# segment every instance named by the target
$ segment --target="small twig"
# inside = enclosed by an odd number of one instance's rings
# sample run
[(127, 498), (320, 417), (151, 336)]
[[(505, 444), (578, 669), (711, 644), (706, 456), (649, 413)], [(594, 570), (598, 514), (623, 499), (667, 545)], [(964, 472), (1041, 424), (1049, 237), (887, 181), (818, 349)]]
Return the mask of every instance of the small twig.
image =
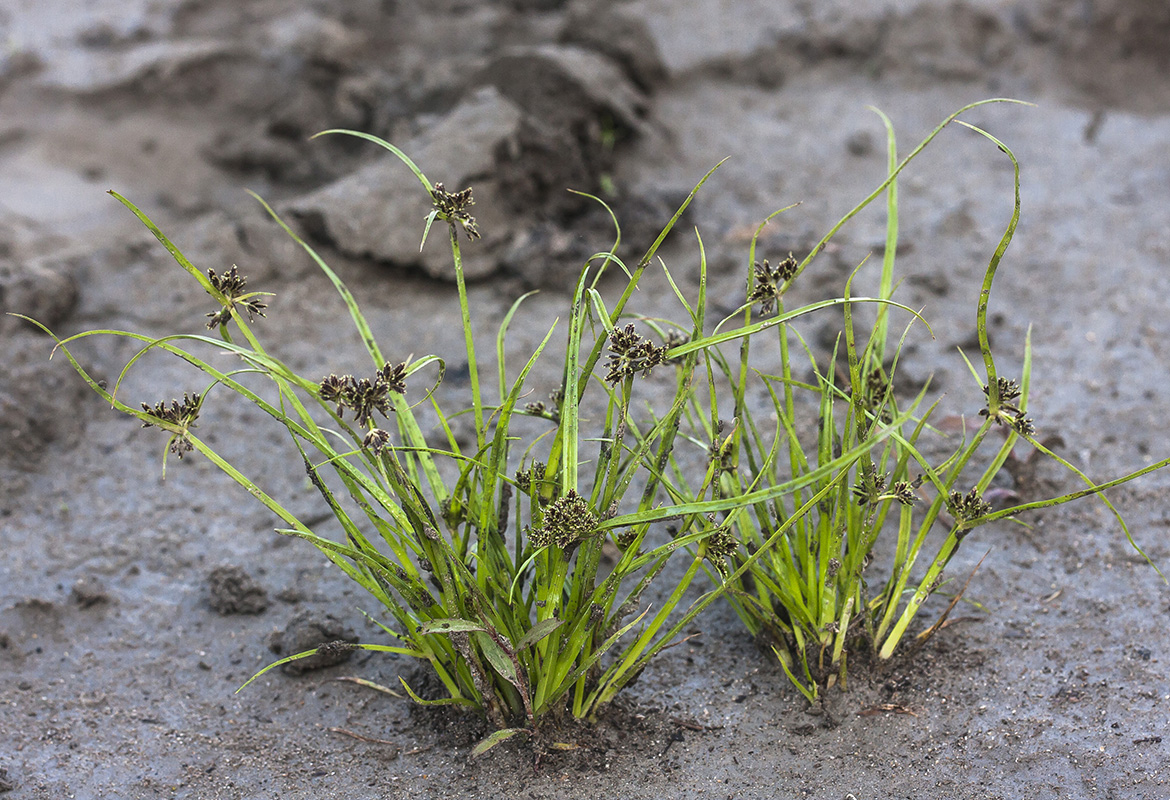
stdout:
[(962, 588), (954, 597), (935, 623), (929, 628), (918, 635), (910, 653), (916, 652), (923, 645), (937, 632), (947, 626), (947, 618), (960, 601), (967, 590), (973, 578), (990, 552), (989, 549), (972, 570)]
[(884, 704), (880, 704), (863, 709), (858, 712), (858, 716), (866, 717), (878, 715), (884, 713), (893, 713), (910, 715), (917, 718), (918, 714), (909, 707), (898, 704), (888, 703)]
[(404, 698), (401, 694), (384, 686), (368, 680), (351, 676), (342, 676), (331, 679), (336, 681), (353, 683), (380, 692), (390, 695), (397, 698)]
[(943, 630), (955, 624), (967, 622), (979, 622), (983, 621), (983, 617), (969, 616), (964, 616), (962, 617), (957, 617), (949, 618), (942, 623), (938, 628), (938, 630)]
[(671, 718), (670, 722), (676, 726), (699, 732), (715, 730), (721, 730), (725, 726), (719, 725), (704, 725), (691, 721), (679, 718)]
[(326, 730), (335, 733), (345, 735), (358, 740), (371, 743), (387, 745), (397, 747), (395, 743), (390, 741), (366, 736), (340, 727), (331, 727)]
[(700, 633), (694, 633), (670, 643), (661, 648), (660, 652), (675, 647), (703, 635)]

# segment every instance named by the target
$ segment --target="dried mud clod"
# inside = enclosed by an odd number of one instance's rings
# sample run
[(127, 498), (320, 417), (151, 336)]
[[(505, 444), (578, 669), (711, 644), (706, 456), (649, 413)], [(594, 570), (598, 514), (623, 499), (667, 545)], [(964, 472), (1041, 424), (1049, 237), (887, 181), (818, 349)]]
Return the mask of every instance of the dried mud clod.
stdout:
[(598, 772), (611, 769), (613, 763), (638, 753), (654, 759), (665, 769), (671, 769), (671, 757), (678, 755), (672, 748), (693, 738), (703, 737), (720, 726), (707, 726), (693, 720), (667, 713), (664, 709), (643, 706), (619, 697), (602, 712), (596, 722), (590, 723), (567, 716), (546, 720), (534, 737), (514, 738), (515, 755), (497, 758), (515, 758), (519, 761), (528, 761), (538, 773), (546, 770), (564, 772)]
[(354, 648), (347, 646), (358, 643), (359, 638), (353, 630), (330, 614), (304, 610), (292, 618), (283, 632), (276, 633), (269, 638), (268, 647), (278, 655), (286, 656), (310, 650), (318, 650), (315, 655), (287, 663), (280, 668), (288, 675), (297, 675), (346, 662), (351, 658)]
[(266, 610), (270, 603), (266, 589), (241, 567), (233, 565), (225, 565), (214, 569), (208, 574), (209, 606), (220, 615), (247, 614), (259, 614)]
[[(74, 310), (78, 300), (78, 291), (76, 282), (72, 276), (62, 269), (36, 262), (0, 263), (0, 312), (10, 312), (23, 314), (51, 326), (59, 324)], [(0, 330), (14, 329), (25, 324), (12, 318), (0, 316)]]
[(39, 357), (43, 355), (43, 340), (16, 336), (7, 337), (0, 334), (6, 345), (5, 359), (0, 365), (0, 461), (19, 467), (24, 467), (36, 463), (52, 443), (69, 443), (81, 437), (85, 422), (84, 416), (76, 412), (84, 396), (78, 392), (78, 382), (69, 380), (59, 371), (51, 369)]
[(560, 36), (561, 43), (579, 45), (597, 52), (617, 63), (638, 88), (649, 94), (666, 83), (669, 77), (656, 43), (645, 20), (634, 13), (629, 13), (617, 5), (597, 0), (578, 0), (571, 5)]
[(70, 595), (72, 601), (81, 608), (90, 608), (106, 604), (111, 601), (111, 597), (103, 581), (95, 576), (88, 575), (80, 578), (73, 585)]
[(78, 303), (78, 287), (72, 274), (76, 265), (68, 260), (23, 260), (16, 257), (7, 238), (6, 228), (0, 227), (0, 341), (5, 342), (4, 357), (0, 362), (0, 460), (22, 467), (28, 466), (40, 458), (46, 446), (55, 441), (73, 439), (81, 431), (82, 419), (71, 411), (84, 395), (78, 393), (75, 381), (62, 381), (58, 370), (48, 369), (44, 359), (43, 340), (30, 323), (7, 314), (22, 314), (50, 326), (57, 326), (70, 316)]
[[(641, 86), (654, 82), (663, 69), (650, 49), (643, 50), (637, 64), (621, 55), (635, 46), (628, 41), (603, 49), (593, 42), (568, 41), (562, 43), (506, 47), (463, 78), (451, 106), (421, 128), (402, 148), (434, 179), (456, 188), (474, 185), (478, 224), (483, 236), (464, 266), (467, 279), (483, 278), (504, 269), (518, 273), (533, 286), (549, 282), (516, 267), (531, 260), (531, 229), (541, 228), (538, 238), (560, 250), (568, 249), (567, 225), (596, 210), (594, 202), (565, 190), (565, 186), (596, 193), (612, 183), (616, 147), (650, 130), (646, 118), (650, 101)], [(293, 201), (288, 208), (311, 236), (338, 247), (345, 254), (400, 266), (417, 267), (432, 278), (454, 280), (445, 248), (431, 245), (419, 250), (416, 221), (431, 211), (412, 176), (402, 170), (387, 169), (380, 157), (351, 173)], [(584, 253), (564, 254), (574, 274)], [(548, 253), (541, 249), (538, 263), (548, 265)], [(638, 197), (623, 204), (639, 206)]]

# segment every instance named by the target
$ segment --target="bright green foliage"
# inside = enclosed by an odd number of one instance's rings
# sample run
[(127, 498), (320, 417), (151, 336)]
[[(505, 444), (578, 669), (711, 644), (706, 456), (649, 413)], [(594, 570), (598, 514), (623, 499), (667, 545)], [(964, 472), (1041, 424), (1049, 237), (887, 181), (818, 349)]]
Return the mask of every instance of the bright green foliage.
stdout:
[[(1042, 450), (1025, 415), (1029, 373), (1026, 360), (1020, 387), (997, 376), (986, 338), (986, 299), (1018, 214), (1017, 210), (987, 273), (978, 318), (988, 388), (985, 420), (943, 463), (931, 465), (918, 449), (933, 409), (921, 409), (926, 390), (903, 408), (890, 390), (899, 349), (889, 347), (889, 310), (913, 311), (891, 300), (897, 235), (896, 175), (944, 126), (898, 164), (890, 134), (890, 177), (832, 229), (804, 261), (754, 267), (738, 328), (708, 333), (706, 263), (701, 240), (698, 294), (690, 301), (664, 272), (688, 318), (677, 334), (625, 311), (630, 298), (691, 196), (632, 271), (616, 257), (619, 240), (585, 264), (571, 299), (560, 390), (551, 402), (519, 406), (530, 371), (554, 338), (552, 329), (516, 375), (505, 370), (504, 339), (522, 296), (503, 319), (496, 342), (495, 397), (485, 396), (464, 279), (460, 236), (478, 237), (470, 190), (451, 192), (429, 181), (405, 154), (374, 136), (354, 134), (392, 151), (417, 177), (434, 204), (423, 234), (424, 243), (435, 221), (446, 223), (465, 337), (475, 442), (462, 445), (448, 422), (467, 408), (443, 409), (433, 394), (445, 364), (437, 355), (397, 363), (385, 357), (351, 293), (323, 260), (266, 206), (273, 217), (311, 256), (342, 297), (371, 362), (367, 375), (303, 376), (266, 351), (252, 327), (267, 307), (234, 270), (222, 276), (197, 270), (140, 210), (116, 194), (221, 307), (210, 315), (220, 337), (184, 333), (157, 339), (123, 331), (90, 331), (144, 342), (122, 376), (148, 351), (161, 350), (182, 358), (212, 381), (202, 392), (170, 405), (131, 407), (89, 375), (60, 341), (58, 345), (93, 389), (119, 410), (172, 434), (167, 449), (179, 456), (197, 450), (283, 520), (282, 533), (308, 540), (383, 606), (395, 644), (321, 645), (401, 653), (429, 661), (447, 696), (425, 701), (403, 681), (403, 690), (417, 702), (467, 706), (484, 712), (496, 730), (475, 748), (477, 754), (517, 734), (531, 735), (549, 715), (592, 718), (709, 604), (726, 593), (752, 634), (771, 635), (786, 673), (811, 700), (828, 674), (844, 674), (846, 653), (857, 639), (889, 658), (967, 532), (1010, 511), (989, 512), (980, 495), (1020, 437)], [(200, 409), (225, 401), (224, 388), (258, 407), (287, 430), (310, 480), (345, 532), (340, 542), (322, 537), (195, 435)], [(786, 311), (783, 294), (843, 224), (884, 192), (888, 198), (889, 230), (878, 298), (845, 296)], [(787, 324), (799, 316), (835, 308), (844, 311), (843, 356), (820, 365)], [(751, 341), (762, 334), (777, 336), (783, 365), (778, 375), (757, 374), (750, 365)], [(1006, 425), (1007, 436), (978, 478), (962, 484), (965, 469), (996, 425)], [(676, 555), (683, 563), (653, 615), (642, 594)], [(881, 578), (864, 572), (885, 529), (893, 536), (894, 570)], [(923, 574), (911, 574), (930, 532), (945, 512), (953, 521)], [(857, 339), (851, 311), (856, 303), (877, 304), (877, 323), (866, 340)], [(521, 442), (512, 425), (518, 414), (547, 420), (551, 428), (537, 441)], [(623, 293), (610, 305), (596, 287), (611, 264), (628, 276)], [(717, 586), (684, 609), (679, 604), (694, 578), (705, 569)], [(650, 376), (658, 384), (636, 405), (658, 398), (657, 409), (632, 412), (636, 384)], [(588, 392), (606, 409), (593, 427), (584, 426), (578, 411)], [(816, 378), (812, 384), (796, 381), (790, 356), (803, 350)], [(676, 455), (676, 445), (694, 443), (707, 450), (704, 464)], [(766, 387), (772, 402), (760, 410), (747, 402), (756, 380)], [(421, 425), (436, 418), (446, 446), (430, 445)], [(239, 368), (222, 372), (207, 351), (236, 355)], [(1090, 489), (1021, 508), (1058, 503), (1105, 488)], [(267, 392), (255, 390), (244, 375), (269, 379)], [(719, 350), (725, 342), (739, 342), (738, 361)], [(812, 427), (798, 418), (811, 407)]]
[[(224, 276), (198, 271), (144, 213), (116, 194), (222, 308), (210, 315), (220, 337), (184, 333), (157, 339), (126, 331), (91, 331), (74, 338), (106, 334), (144, 342), (111, 391), (88, 374), (61, 341), (57, 344), (92, 388), (119, 410), (171, 434), (168, 453), (200, 452), (277, 515), (287, 526), (279, 531), (311, 542), (382, 605), (392, 622), (383, 627), (397, 645), (325, 643), (324, 649), (358, 648), (404, 654), (427, 660), (448, 696), (424, 701), (403, 681), (403, 690), (418, 702), (479, 708), (497, 730), (476, 752), (518, 733), (532, 734), (546, 716), (566, 713), (590, 719), (646, 666), (718, 593), (711, 592), (684, 613), (677, 606), (713, 547), (725, 546), (722, 530), (663, 481), (691, 392), (700, 349), (664, 364), (667, 346), (643, 339), (633, 324), (618, 327), (628, 300), (683, 206), (633, 272), (618, 302), (608, 307), (595, 285), (612, 263), (626, 271), (613, 246), (585, 264), (571, 302), (561, 388), (553, 405), (518, 406), (530, 371), (552, 339), (553, 329), (515, 376), (506, 374), (503, 341), (521, 297), (504, 318), (497, 341), (497, 399), (485, 401), (463, 273), (459, 233), (478, 237), (470, 189), (452, 193), (430, 183), (409, 159), (386, 142), (361, 135), (390, 149), (418, 176), (435, 204), (425, 229), (446, 221), (469, 364), (475, 443), (465, 448), (451, 431), (449, 420), (466, 409), (443, 410), (432, 392), (442, 378), (443, 361), (434, 355), (396, 364), (383, 355), (356, 301), (334, 271), (265, 205), (274, 218), (312, 257), (343, 298), (372, 363), (368, 375), (305, 377), (265, 350), (253, 326), (266, 307), (235, 270)], [(254, 404), (287, 429), (309, 479), (344, 530), (342, 542), (323, 538), (196, 435), (198, 414), (205, 404), (224, 402), (223, 388)], [(139, 358), (157, 349), (185, 360), (212, 380), (205, 390), (183, 400), (135, 408), (118, 400), (118, 384)], [(653, 370), (675, 376), (660, 418), (640, 428), (629, 414), (636, 383)], [(652, 617), (642, 595), (676, 553), (690, 562)], [(518, 444), (511, 423), (520, 413), (550, 420), (542, 451)], [(605, 411), (599, 430), (582, 431), (578, 411), (586, 392), (601, 392)], [(421, 425), (423, 410), (434, 414), (447, 446), (429, 445)], [(702, 337), (705, 279), (694, 307), (691, 340)], [(240, 368), (221, 372), (207, 350), (238, 356)], [(676, 520), (671, 537), (647, 537), (654, 522)], [(603, 567), (602, 550), (609, 541), (617, 546), (616, 562)], [(240, 378), (258, 374), (271, 381), (268, 393)], [(267, 667), (314, 654), (310, 650)]]
[[(943, 572), (962, 541), (976, 526), (1026, 510), (1059, 504), (1113, 486), (1168, 464), (1166, 460), (1099, 487), (1039, 442), (1026, 412), (1030, 374), (1030, 349), (1025, 351), (1021, 384), (998, 376), (987, 337), (987, 304), (996, 271), (1019, 218), (1019, 166), (1009, 149), (985, 132), (966, 125), (994, 142), (1015, 166), (1015, 201), (1010, 223), (986, 271), (976, 311), (978, 337), (985, 370), (983, 393), (982, 423), (941, 462), (932, 464), (922, 452), (923, 437), (940, 435), (928, 424), (935, 406), (921, 409), (928, 385), (907, 405), (900, 404), (893, 390), (901, 343), (890, 336), (889, 305), (880, 305), (876, 323), (865, 340), (858, 339), (850, 303), (843, 304), (843, 330), (829, 362), (820, 364), (795, 331), (782, 324), (775, 328), (782, 360), (780, 375), (754, 373), (750, 363), (751, 338), (744, 338), (736, 364), (707, 351), (708, 368), (731, 386), (735, 430), (722, 441), (711, 431), (713, 477), (721, 497), (752, 504), (736, 519), (735, 530), (753, 556), (748, 572), (732, 579), (727, 595), (750, 632), (771, 642), (787, 676), (811, 702), (817, 700), (821, 687), (845, 680), (848, 652), (867, 646), (881, 659), (891, 658), (926, 599), (943, 584)], [(837, 224), (799, 265), (791, 258), (777, 268), (754, 262), (743, 312), (743, 329), (752, 328), (753, 308), (783, 317), (783, 294), (841, 226), (884, 191), (887, 199), (887, 233), (878, 300), (892, 297), (898, 226), (897, 174), (965, 107), (950, 117), (899, 163), (888, 118), (889, 178)], [(994, 512), (982, 495), (1021, 439), (1077, 474), (1089, 489)], [(759, 411), (747, 402), (754, 379), (763, 382), (771, 399), (770, 415), (779, 429), (771, 435)], [(867, 572), (879, 541), (884, 544), (889, 573)], [(762, 502), (753, 490), (759, 485), (790, 488), (784, 495)], [(716, 421), (720, 394), (712, 390), (710, 407), (695, 412)], [(793, 376), (806, 357), (815, 380), (803, 383)], [(921, 641), (940, 628), (954, 601), (940, 620), (917, 637)], [(811, 512), (803, 513), (813, 493), (824, 496)], [(941, 520), (946, 530), (929, 536)], [(774, 546), (778, 529), (789, 528)], [(921, 558), (926, 571), (913, 573)], [(997, 428), (1007, 435), (988, 439)], [(849, 299), (852, 276), (843, 295)]]

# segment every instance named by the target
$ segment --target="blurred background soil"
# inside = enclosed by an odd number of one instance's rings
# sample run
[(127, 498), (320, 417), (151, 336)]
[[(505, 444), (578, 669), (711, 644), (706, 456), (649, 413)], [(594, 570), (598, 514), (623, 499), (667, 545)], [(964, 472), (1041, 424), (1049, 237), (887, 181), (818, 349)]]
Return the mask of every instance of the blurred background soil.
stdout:
[[(488, 338), (515, 296), (537, 287), (517, 318), (510, 352), (525, 358), (565, 307), (579, 265), (613, 239), (608, 214), (566, 188), (604, 195), (623, 223), (623, 257), (636, 260), (699, 177), (728, 155), (660, 255), (686, 287), (698, 278), (697, 226), (709, 257), (712, 303), (721, 316), (742, 304), (751, 230), (774, 209), (802, 201), (765, 229), (759, 256), (800, 255), (885, 176), (885, 133), (871, 105), (891, 115), (904, 154), (951, 111), (983, 97), (1012, 96), (1037, 106), (986, 105), (964, 117), (1007, 142), (1022, 162), (1023, 217), (991, 297), (992, 337), (1004, 374), (1018, 374), (1029, 325), (1035, 357), (1030, 412), (1058, 451), (1099, 479), (1146, 465), (1170, 452), (1170, 11), (1162, 0), (741, 0), (434, 0), (425, 4), (382, 0), (2, 0), (0, 21), (0, 307), (45, 321), (62, 336), (97, 327), (160, 334), (201, 329), (210, 301), (107, 189), (132, 199), (203, 269), (238, 265), (252, 287), (277, 294), (259, 330), (288, 363), (310, 375), (351, 370), (362, 354), (342, 307), (314, 266), (243, 190), (259, 192), (315, 244), (355, 291), (387, 353), (447, 357), (449, 397), (467, 390), (455, 293), (439, 236), (418, 254), (426, 200), (413, 177), (376, 146), (346, 137), (307, 138), (326, 127), (365, 130), (403, 146), (429, 176), (453, 189), (474, 185), (483, 240), (466, 249), (476, 328)], [(884, 670), (857, 663), (850, 686), (814, 714), (722, 604), (697, 621), (699, 636), (665, 653), (596, 728), (562, 731), (582, 748), (547, 758), (534, 773), (531, 748), (510, 743), (473, 762), (466, 751), (485, 728), (473, 719), (432, 714), (333, 678), (354, 675), (391, 685), (416, 667), (381, 654), (291, 675), (273, 671), (238, 696), (232, 692), (264, 663), (325, 639), (380, 640), (358, 609), (376, 610), (311, 548), (273, 533), (275, 520), (203, 460), (172, 461), (161, 481), (163, 437), (109, 411), (27, 323), (0, 317), (0, 794), (7, 798), (513, 797), (1162, 798), (1168, 796), (1170, 601), (1165, 585), (1130, 547), (1107, 509), (1088, 500), (971, 535), (954, 561), (958, 577), (989, 552), (954, 626)], [(899, 373), (910, 392), (930, 376), (955, 431), (982, 406), (982, 395), (956, 350), (972, 352), (979, 281), (1011, 213), (1011, 163), (983, 138), (954, 125), (902, 175), (899, 300), (924, 311), (936, 338), (914, 329)], [(208, 406), (199, 431), (271, 493), (329, 531), (283, 432), (235, 402)], [(884, 215), (876, 205), (848, 225), (805, 274), (793, 302), (838, 295), (851, 269), (884, 246)], [(1153, 561), (1170, 567), (1170, 476), (1158, 473), (1110, 494)], [(122, 397), (152, 404), (204, 385), (174, 360), (158, 357), (129, 375)], [(134, 350), (116, 339), (89, 339), (75, 349), (97, 377), (112, 381)], [(1062, 474), (1032, 463), (1014, 465), (1006, 492), (1073, 488)], [(682, 317), (665, 284), (649, 282), (633, 303), (639, 314)], [(819, 352), (832, 347), (840, 318), (813, 316), (798, 327)], [(556, 368), (549, 363), (530, 380), (538, 394), (556, 388)]]

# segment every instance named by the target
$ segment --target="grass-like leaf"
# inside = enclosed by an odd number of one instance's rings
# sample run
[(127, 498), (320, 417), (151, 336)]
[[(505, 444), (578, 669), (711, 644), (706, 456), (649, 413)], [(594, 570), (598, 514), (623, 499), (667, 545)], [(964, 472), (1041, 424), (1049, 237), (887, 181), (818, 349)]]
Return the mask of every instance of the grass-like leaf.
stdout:
[[(1099, 485), (1036, 439), (1026, 414), (1032, 375), (1029, 335), (1020, 385), (1000, 378), (986, 332), (990, 292), (1020, 217), (1019, 163), (1003, 142), (964, 122), (1012, 159), (1015, 204), (1004, 234), (990, 259), (976, 304), (976, 324), (986, 385), (983, 420), (939, 461), (926, 458), (935, 402), (928, 402), (929, 381), (909, 401), (894, 390), (900, 356), (922, 314), (892, 298), (897, 291), (898, 176), (960, 113), (1000, 99), (965, 105), (899, 160), (892, 122), (878, 111), (887, 134), (886, 179), (836, 223), (801, 262), (756, 265), (757, 238), (788, 205), (764, 219), (751, 238), (741, 307), (721, 322), (709, 323), (707, 251), (698, 233), (699, 284), (690, 287), (658, 259), (684, 322), (646, 319), (629, 309), (646, 269), (713, 169), (704, 175), (632, 270), (617, 255), (622, 233), (612, 210), (597, 197), (614, 222), (613, 244), (584, 263), (570, 299), (558, 391), (549, 406), (518, 407), (557, 327), (554, 323), (514, 377), (505, 364), (510, 327), (526, 294), (510, 306), (495, 336), (493, 365), (478, 358), (458, 230), (477, 235), (468, 190), (448, 194), (398, 148), (370, 134), (330, 129), (378, 144), (407, 165), (435, 205), (422, 224), (424, 243), (435, 221), (446, 222), (471, 385), (468, 398), (449, 409), (437, 392), (447, 361), (436, 354), (394, 363), (386, 358), (354, 295), (320, 255), (257, 196), (274, 221), (306, 252), (340, 296), (372, 365), (364, 376), (303, 375), (268, 351), (236, 304), (259, 293), (227, 297), (128, 199), (115, 195), (225, 310), (216, 316), (219, 338), (185, 331), (157, 338), (123, 330), (88, 331), (55, 343), (82, 379), (114, 409), (168, 433), (167, 451), (202, 455), (283, 521), (280, 532), (308, 542), (366, 591), (386, 623), (370, 616), (395, 643), (353, 646), (427, 661), (448, 696), (423, 700), (400, 676), (403, 691), (416, 703), (476, 708), (497, 729), (472, 750), (476, 756), (518, 734), (535, 735), (548, 717), (566, 713), (592, 720), (712, 603), (726, 597), (751, 634), (771, 639), (782, 673), (813, 703), (830, 684), (845, 685), (850, 653), (867, 646), (883, 659), (893, 655), (966, 537), (979, 525), (1095, 493), (1114, 512), (1131, 544), (1138, 547), (1104, 490), (1170, 464), (1169, 459)], [(235, 397), (258, 408), (290, 436), (291, 464), (303, 469), (341, 533), (324, 537), (193, 432), (200, 410)], [(784, 295), (843, 225), (884, 194), (887, 225), (877, 296), (854, 297), (852, 273), (838, 297), (787, 310)], [(981, 496), (1019, 442), (1056, 461), (1088, 484), (1086, 489), (993, 512)], [(183, 360), (208, 389), (181, 404), (136, 407), (121, 396), (125, 376), (156, 351)], [(138, 345), (111, 390), (91, 376), (70, 347), (93, 336), (114, 336)], [(818, 354), (790, 324), (811, 314), (839, 314), (843, 325), (830, 355)], [(781, 366), (766, 374), (753, 363), (753, 341), (776, 337)], [(888, 545), (893, 564), (888, 575), (868, 571), (876, 548)], [(615, 300), (601, 279), (616, 264), (626, 281)], [(524, 415), (552, 423), (531, 437), (513, 423)], [(673, 575), (653, 610), (642, 597), (664, 575)], [(715, 585), (688, 606), (683, 599), (702, 574)], [(472, 419), (475, 439), (457, 437), (452, 421), (464, 413)], [(876, 305), (876, 323), (867, 331), (854, 314), (860, 304)], [(632, 398), (643, 380), (657, 381), (644, 411)], [(280, 659), (247, 682), (280, 665), (312, 655), (314, 650)], [(998, 448), (986, 446), (995, 427), (1008, 428)], [(480, 382), (481, 369), (495, 369), (495, 381)], [(595, 417), (580, 413), (590, 392)], [(428, 441), (423, 424), (438, 432), (441, 442)]]

